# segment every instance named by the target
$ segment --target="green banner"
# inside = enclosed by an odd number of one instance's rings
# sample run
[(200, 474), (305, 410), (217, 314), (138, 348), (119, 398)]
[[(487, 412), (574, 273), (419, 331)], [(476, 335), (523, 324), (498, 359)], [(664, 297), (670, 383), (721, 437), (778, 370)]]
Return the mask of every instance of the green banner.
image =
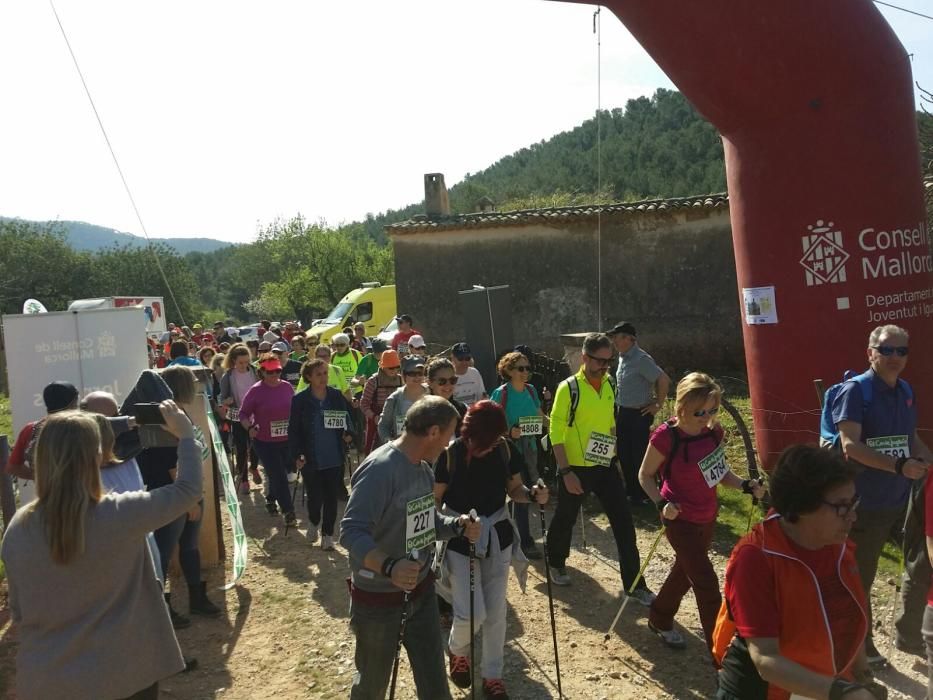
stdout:
[(211, 437), (218, 464), (224, 491), (225, 504), (232, 527), (233, 533), (233, 579), (224, 586), (222, 590), (228, 590), (234, 586), (245, 570), (247, 559), (247, 543), (236, 486), (230, 469), (230, 465), (220, 435), (220, 431), (206, 395), (204, 396), (205, 408), (210, 425)]

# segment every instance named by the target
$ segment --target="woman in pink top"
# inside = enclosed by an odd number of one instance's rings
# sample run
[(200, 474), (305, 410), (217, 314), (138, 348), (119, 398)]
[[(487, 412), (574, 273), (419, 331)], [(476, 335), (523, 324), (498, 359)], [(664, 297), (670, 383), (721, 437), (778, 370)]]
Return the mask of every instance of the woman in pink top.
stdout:
[(240, 423), (248, 432), (260, 460), (264, 466), (269, 484), (269, 495), (267, 499), (267, 508), (272, 515), (280, 508), (288, 525), (293, 525), (296, 521), (287, 476), (291, 468), (287, 463), (288, 447), (288, 427), (293, 389), (288, 382), (281, 381), (282, 366), (278, 358), (270, 352), (261, 356), (259, 362), (260, 381), (248, 390), (240, 405)]
[(653, 433), (639, 472), (639, 480), (648, 497), (656, 504), (666, 529), (666, 535), (676, 555), (674, 564), (650, 609), (648, 625), (668, 647), (679, 649), (686, 647), (683, 637), (672, 625), (683, 598), (692, 586), (696, 598), (701, 624), (709, 648), (721, 602), (719, 580), (707, 553), (714, 531), (718, 506), (716, 487), (720, 482), (761, 499), (765, 491), (757, 480), (742, 480), (731, 471), (726, 461), (722, 429), (717, 420), (722, 390), (708, 374), (696, 372), (687, 375), (676, 386), (675, 417), (661, 424)]

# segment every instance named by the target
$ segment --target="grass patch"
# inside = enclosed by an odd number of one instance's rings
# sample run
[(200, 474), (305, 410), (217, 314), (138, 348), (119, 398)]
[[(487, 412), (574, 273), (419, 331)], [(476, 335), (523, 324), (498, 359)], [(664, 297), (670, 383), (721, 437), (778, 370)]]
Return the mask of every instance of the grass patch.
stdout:
[(15, 437), (12, 433), (12, 417), (9, 397), (0, 393), (0, 435), (8, 435), (11, 450)]

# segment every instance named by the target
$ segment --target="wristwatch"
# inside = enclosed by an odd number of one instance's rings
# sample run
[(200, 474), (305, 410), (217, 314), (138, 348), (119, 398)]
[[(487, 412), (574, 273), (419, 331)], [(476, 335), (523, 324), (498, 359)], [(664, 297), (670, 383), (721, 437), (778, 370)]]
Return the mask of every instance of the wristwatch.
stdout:
[(569, 467), (564, 468), (558, 469), (558, 474), (562, 477), (563, 477), (571, 473), (572, 473), (572, 469)]

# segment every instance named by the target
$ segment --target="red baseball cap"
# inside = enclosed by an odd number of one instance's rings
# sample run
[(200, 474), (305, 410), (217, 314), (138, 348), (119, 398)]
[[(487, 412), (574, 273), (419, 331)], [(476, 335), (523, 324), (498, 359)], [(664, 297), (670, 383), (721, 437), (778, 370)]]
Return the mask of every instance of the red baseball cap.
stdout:
[(268, 359), (260, 363), (260, 368), (267, 371), (282, 371), (282, 365), (278, 359)]

